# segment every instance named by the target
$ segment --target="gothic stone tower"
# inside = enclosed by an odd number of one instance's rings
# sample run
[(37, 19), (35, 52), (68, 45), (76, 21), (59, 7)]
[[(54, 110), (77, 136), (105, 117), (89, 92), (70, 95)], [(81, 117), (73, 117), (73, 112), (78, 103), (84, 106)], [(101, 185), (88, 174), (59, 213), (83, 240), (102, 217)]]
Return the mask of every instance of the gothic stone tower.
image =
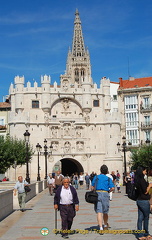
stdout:
[[(122, 160), (118, 152), (116, 144), (120, 138), (120, 123), (118, 113), (112, 112), (111, 108), (110, 85), (110, 80), (105, 77), (101, 79), (99, 89), (93, 81), (91, 75), (91, 68), (89, 51), (85, 47), (80, 18), (78, 10), (76, 10), (75, 16), (73, 41), (72, 46), (72, 50), (69, 49), (68, 54), (65, 74), (60, 76), (60, 83), (59, 87), (55, 81), (52, 85), (50, 76), (41, 76), (41, 87), (35, 82), (33, 88), (29, 82), (24, 88), (24, 77), (15, 77), (15, 87), (11, 83), (10, 92), (10, 96), (12, 109), (10, 114), (10, 118), (9, 122), (11, 135), (23, 138), (23, 134), (27, 128), (30, 133), (30, 141), (34, 149), (38, 141), (42, 146), (45, 138), (49, 145), (53, 146), (52, 154), (48, 154), (48, 172), (56, 171), (60, 168), (63, 174), (71, 174), (75, 172), (86, 172), (91, 173), (92, 171), (99, 172), (100, 167), (103, 163), (108, 165), (109, 171), (118, 169), (122, 173)], [(37, 154), (36, 150), (30, 165), (31, 179), (36, 179), (37, 173)], [(41, 177), (44, 178), (45, 172), (44, 155), (40, 156)], [(21, 173), (23, 168), (19, 168), (17, 173)]]

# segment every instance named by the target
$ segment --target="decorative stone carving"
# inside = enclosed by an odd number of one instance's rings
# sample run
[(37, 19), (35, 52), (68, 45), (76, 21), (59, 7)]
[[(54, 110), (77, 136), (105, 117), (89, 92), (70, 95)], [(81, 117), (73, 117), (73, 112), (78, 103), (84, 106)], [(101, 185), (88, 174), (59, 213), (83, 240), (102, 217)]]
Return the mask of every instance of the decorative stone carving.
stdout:
[(50, 121), (49, 117), (49, 113), (46, 112), (45, 111), (44, 116), (45, 123), (49, 123), (49, 119)]
[(58, 151), (59, 143), (60, 142), (54, 141), (52, 143), (53, 151)]
[(87, 156), (85, 155), (83, 155), (82, 158), (83, 161), (86, 161), (87, 160)]
[(84, 142), (80, 141), (79, 140), (76, 144), (77, 151), (82, 151), (84, 148)]
[(58, 131), (57, 127), (54, 127), (54, 125), (51, 129), (52, 138), (57, 138), (57, 129)]
[(68, 89), (68, 84), (69, 84), (68, 80), (63, 80), (62, 85), (64, 91), (67, 91)]
[(54, 161), (54, 157), (50, 155), (48, 155), (48, 160), (49, 162), (53, 162)]
[(90, 122), (90, 117), (87, 112), (86, 115), (84, 117), (85, 122), (88, 123)]
[(69, 152), (70, 154), (71, 146), (70, 142), (66, 141), (64, 145), (64, 153), (68, 154)]
[(76, 137), (79, 138), (82, 136), (81, 130), (82, 128), (81, 127), (77, 127), (76, 130)]
[(70, 125), (69, 124), (65, 124), (64, 127), (64, 136), (70, 136), (71, 135), (70, 132)]
[(67, 100), (66, 98), (61, 101), (61, 102), (63, 106), (64, 111), (68, 111), (69, 109), (70, 102), (68, 98)]

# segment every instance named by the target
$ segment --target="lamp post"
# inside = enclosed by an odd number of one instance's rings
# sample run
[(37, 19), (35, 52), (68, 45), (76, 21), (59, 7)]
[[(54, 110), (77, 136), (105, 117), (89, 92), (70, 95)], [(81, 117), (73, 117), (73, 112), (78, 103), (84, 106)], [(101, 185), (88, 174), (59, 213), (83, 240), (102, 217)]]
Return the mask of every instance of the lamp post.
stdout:
[(27, 129), (26, 132), (22, 135), (24, 135), (25, 143), (26, 141), (26, 180), (29, 184), (30, 183), (29, 172), (29, 166), (28, 165), (29, 161), (28, 150), (28, 146), (30, 134)]
[(37, 181), (40, 181), (41, 180), (40, 175), (40, 171), (39, 158), (40, 152), (42, 147), (41, 146), (38, 142), (36, 146), (36, 147), (38, 154), (38, 170)]
[[(122, 146), (122, 150), (120, 149), (120, 145), (121, 145), (119, 142), (117, 143), (118, 151), (121, 151), (124, 153), (124, 175), (125, 177), (127, 172), (126, 161), (126, 151), (128, 151), (128, 147), (126, 143), (126, 137), (123, 136), (122, 139), (123, 141)], [(128, 144), (128, 145), (132, 145), (130, 141)]]
[(45, 138), (44, 143), (44, 149), (45, 163), (45, 178), (43, 179), (47, 179), (47, 156), (50, 152), (52, 154), (52, 150), (53, 148), (52, 144), (50, 147), (50, 151), (49, 153), (48, 150), (47, 141)]
[(47, 145), (47, 141), (45, 138), (44, 143), (44, 149), (45, 163), (45, 179), (47, 179), (47, 156), (48, 154), (47, 149), (48, 149)]

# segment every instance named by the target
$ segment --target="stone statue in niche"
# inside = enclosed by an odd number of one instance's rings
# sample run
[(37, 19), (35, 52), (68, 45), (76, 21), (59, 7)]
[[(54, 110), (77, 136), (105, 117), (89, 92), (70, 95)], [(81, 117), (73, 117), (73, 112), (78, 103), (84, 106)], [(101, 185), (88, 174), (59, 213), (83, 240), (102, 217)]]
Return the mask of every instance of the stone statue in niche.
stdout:
[(63, 90), (66, 91), (68, 90), (68, 83), (70, 83), (66, 80), (64, 80), (62, 84)]
[(52, 127), (52, 138), (57, 138), (57, 128), (56, 127)]
[(79, 138), (81, 137), (81, 128), (76, 128), (76, 137)]
[(63, 101), (62, 99), (62, 103), (64, 111), (68, 111), (69, 109), (69, 100), (68, 99), (64, 99)]
[(47, 124), (49, 121), (49, 115), (46, 111), (44, 114), (44, 119)]
[(90, 122), (90, 117), (87, 112), (86, 115), (84, 117), (85, 122), (88, 123)]
[(66, 124), (64, 127), (64, 136), (70, 136), (70, 128), (69, 124)]
[(58, 149), (58, 147), (59, 143), (54, 141), (52, 143), (53, 151), (57, 151)]
[(79, 141), (79, 142), (76, 143), (77, 151), (82, 151), (84, 148), (84, 142)]
[(70, 142), (66, 141), (68, 142), (65, 142), (64, 147), (64, 153), (70, 153), (71, 146)]

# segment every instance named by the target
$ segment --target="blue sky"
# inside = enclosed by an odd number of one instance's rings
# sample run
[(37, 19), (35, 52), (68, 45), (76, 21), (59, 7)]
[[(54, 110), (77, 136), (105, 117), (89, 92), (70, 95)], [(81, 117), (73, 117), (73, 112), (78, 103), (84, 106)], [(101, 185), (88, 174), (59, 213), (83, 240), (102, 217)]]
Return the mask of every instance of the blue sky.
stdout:
[(152, 0), (59, 0), (0, 0), (0, 101), (3, 101), (3, 96), (8, 94), (9, 86), (13, 82), (16, 75), (25, 76), (26, 82), (36, 80), (40, 84), (40, 77), (45, 74), (50, 75), (52, 79), (52, 83), (56, 80), (59, 84), (59, 76), (64, 73), (66, 65), (67, 54), (69, 46), (72, 46), (72, 42), (75, 13), (76, 7), (79, 10), (85, 44), (89, 49), (91, 60), (93, 81), (99, 84), (100, 80), (103, 76), (109, 77), (111, 81), (118, 81), (118, 78), (128, 79), (128, 75), (135, 77), (143, 77), (152, 76)]

